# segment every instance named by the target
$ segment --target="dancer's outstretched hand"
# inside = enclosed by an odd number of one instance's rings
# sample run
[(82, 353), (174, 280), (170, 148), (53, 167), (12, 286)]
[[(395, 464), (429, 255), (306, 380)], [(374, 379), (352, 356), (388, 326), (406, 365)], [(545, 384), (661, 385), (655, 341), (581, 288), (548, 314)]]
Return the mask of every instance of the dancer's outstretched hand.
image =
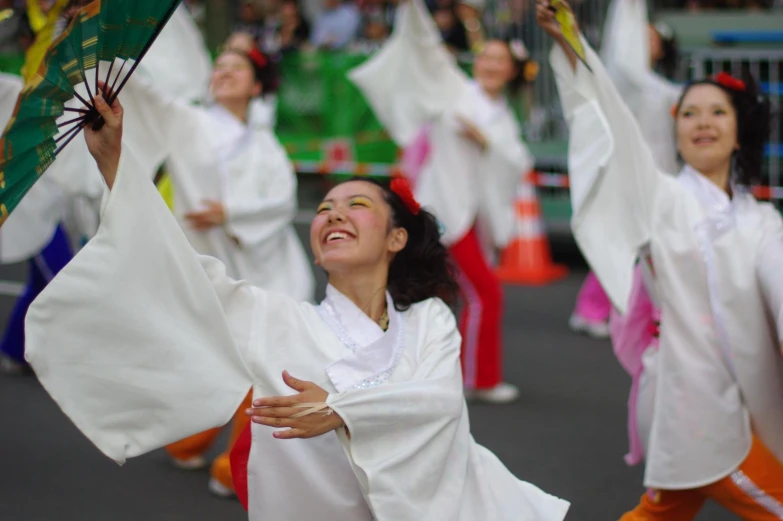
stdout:
[(553, 7), (551, 7), (549, 0), (537, 0), (536, 5), (536, 19), (538, 24), (547, 34), (556, 39), (562, 37), (559, 27), (555, 19), (555, 11)]
[[(257, 399), (253, 401), (253, 408), (247, 409), (246, 413), (254, 423), (286, 429), (274, 432), (273, 436), (279, 439), (310, 438), (322, 435), (345, 426), (344, 422), (338, 414), (331, 411), (325, 404), (328, 397), (328, 392), (313, 382), (299, 380), (291, 376), (288, 372), (284, 370), (283, 375), (284, 383), (299, 393), (291, 396), (282, 396)], [(321, 411), (297, 418), (292, 417), (309, 409), (316, 404), (323, 404)], [(306, 403), (308, 407), (296, 407)]]
[(85, 138), (88, 149), (94, 158), (109, 188), (112, 188), (118, 168), (122, 146), (123, 118), (124, 111), (118, 99), (115, 99), (110, 107), (101, 94), (102, 86), (99, 82), (99, 88), (94, 99), (95, 106), (105, 123), (100, 130), (94, 131), (91, 125), (87, 125), (84, 130)]

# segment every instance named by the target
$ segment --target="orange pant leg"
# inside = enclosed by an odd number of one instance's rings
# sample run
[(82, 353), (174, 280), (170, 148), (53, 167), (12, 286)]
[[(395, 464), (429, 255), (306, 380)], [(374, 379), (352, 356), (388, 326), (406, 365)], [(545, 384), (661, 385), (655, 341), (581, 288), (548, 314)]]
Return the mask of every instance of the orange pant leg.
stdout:
[(694, 519), (707, 499), (699, 490), (650, 490), (641, 497), (639, 505), (633, 510), (623, 515), (620, 521), (690, 521)]
[(215, 441), (220, 433), (221, 428), (214, 428), (192, 436), (166, 446), (167, 451), (171, 457), (180, 460), (187, 460), (199, 456), (203, 456)]
[(225, 486), (233, 489), (233, 482), (231, 474), (230, 457), (230, 452), (240, 434), (249, 422), (249, 418), (244, 411), (252, 406), (252, 390), (246, 397), (235, 414), (232, 421), (230, 438), (228, 448), (216, 458), (211, 467), (211, 473), (212, 477)]
[(737, 471), (715, 484), (705, 487), (705, 493), (711, 498), (746, 521), (783, 521), (783, 466), (761, 441), (754, 438), (750, 453)]

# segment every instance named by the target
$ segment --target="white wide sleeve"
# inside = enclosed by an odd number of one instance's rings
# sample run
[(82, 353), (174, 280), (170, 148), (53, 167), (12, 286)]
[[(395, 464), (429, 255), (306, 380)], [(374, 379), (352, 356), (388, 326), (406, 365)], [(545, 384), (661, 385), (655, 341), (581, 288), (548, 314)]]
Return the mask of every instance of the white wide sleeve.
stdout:
[[(378, 519), (432, 519), (429, 505), (443, 504), (444, 495), (449, 496), (443, 484), (454, 484), (456, 475), (464, 472), (465, 461), (457, 461), (454, 456), (464, 404), (459, 358), (460, 338), (453, 315), (444, 303), (437, 301), (431, 310), (420, 317), (420, 329), (428, 338), (420, 339), (422, 346), (415, 374), (406, 382), (384, 384), (369, 389), (351, 390), (329, 396), (328, 403), (343, 418), (350, 433), (350, 441), (343, 435), (342, 440), (356, 465), (363, 470), (369, 482), (370, 501)], [(451, 513), (459, 508), (458, 493), (451, 492), (451, 504), (446, 507)], [(434, 479), (432, 465), (443, 466), (444, 479)], [(437, 511), (439, 519), (457, 519), (448, 512)], [(462, 447), (457, 459), (467, 457), (468, 447)]]
[(468, 79), (444, 45), (432, 19), (421, 0), (410, 0), (399, 7), (394, 33), (377, 54), (363, 64), (349, 72), (349, 78), (360, 90), (385, 128), (400, 147), (407, 146), (416, 136), (424, 124), (442, 114), (446, 109), (455, 106), (468, 84)]
[(615, 306), (621, 313), (625, 313), (632, 286), (634, 265), (640, 248), (650, 241), (656, 203), (671, 186), (656, 169), (651, 152), (643, 138), (635, 119), (621, 98), (594, 51), (583, 41), (592, 73), (579, 61), (575, 72), (559, 45), (554, 49), (550, 58), (570, 132), (568, 164), (573, 212), (571, 225), (577, 243)]
[(132, 146), (139, 164), (144, 172), (150, 172), (153, 177), (161, 164), (174, 152), (186, 147), (188, 143), (197, 142), (194, 138), (195, 133), (203, 130), (200, 117), (200, 108), (188, 104), (167, 93), (141, 75), (133, 74), (119, 95), (119, 100), (124, 107), (123, 132), (123, 142)]
[(229, 234), (237, 239), (241, 245), (255, 246), (277, 235), (291, 225), (297, 210), (297, 181), (293, 166), (282, 147), (273, 136), (264, 136), (266, 144), (263, 148), (263, 157), (259, 164), (264, 171), (253, 174), (265, 176), (264, 193), (250, 197), (246, 194), (235, 194), (226, 201), (227, 218), (226, 227)]
[(212, 63), (204, 40), (186, 5), (180, 5), (144, 58), (136, 73), (143, 75), (162, 92), (176, 99), (187, 102), (202, 101), (207, 97), (212, 69)]
[(268, 296), (249, 285), (229, 279), (219, 261), (196, 255), (149, 179), (138, 171), (139, 165), (125, 148), (117, 180), (107, 200), (99, 231), (74, 260), (66, 266), (33, 303), (26, 317), (26, 356), (46, 390), (83, 433), (107, 456), (120, 462), (208, 428), (223, 425), (229, 420), (254, 382), (247, 365), (256, 345), (255, 315)]
[(642, 94), (647, 78), (651, 74), (647, 10), (645, 0), (613, 0), (608, 12), (603, 34), (603, 39), (600, 56), (610, 77), (626, 103), (635, 111), (642, 98)]
[(777, 326), (778, 342), (783, 344), (783, 225), (781, 225), (776, 232), (767, 234), (761, 245), (756, 264), (757, 278), (768, 309)]
[(534, 159), (527, 146), (520, 138), (521, 132), (513, 116), (509, 114), (507, 118), (507, 124), (490, 129), (486, 134), (488, 141), (488, 148), (481, 158), (479, 171), (482, 177), (479, 184), (483, 199), (482, 214), (491, 224), (494, 245), (499, 248), (505, 247), (515, 234), (515, 212), (514, 208), (518, 186), (522, 179), (534, 166)]

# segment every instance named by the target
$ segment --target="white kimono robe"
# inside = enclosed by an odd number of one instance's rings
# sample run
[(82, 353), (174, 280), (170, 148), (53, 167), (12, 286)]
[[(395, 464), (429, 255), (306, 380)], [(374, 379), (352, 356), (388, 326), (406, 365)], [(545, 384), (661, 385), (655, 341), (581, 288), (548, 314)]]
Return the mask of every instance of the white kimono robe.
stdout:
[[(220, 106), (197, 107), (166, 98), (139, 77), (127, 83), (119, 98), (126, 110), (124, 139), (144, 163), (144, 170), (153, 171), (165, 160), (174, 186), (174, 213), (197, 252), (219, 258), (232, 277), (245, 280), (264, 289), (281, 292), (300, 300), (312, 300), (315, 284), (310, 261), (292, 225), (297, 209), (295, 173), (285, 151), (270, 128), (260, 125), (245, 125)], [(205, 232), (194, 231), (183, 217), (186, 212), (203, 209), (205, 199), (221, 200), (228, 216), (225, 225)]]
[(251, 385), (256, 397), (291, 393), (280, 377), (284, 369), (329, 391), (328, 404), (343, 417), (350, 431), (350, 440), (342, 430), (309, 440), (274, 440), (271, 429), (254, 423), (249, 469), (250, 520), (310, 519), (325, 521), (562, 521), (569, 504), (515, 478), (490, 451), (476, 444), (470, 435), (459, 362), (460, 339), (451, 310), (437, 298), (424, 301), (398, 313), (389, 298), (390, 328), (383, 334), (332, 288), (325, 303), (318, 307), (232, 280), (218, 260), (195, 254), (181, 230), (130, 152), (125, 148), (115, 186), (108, 198), (99, 233), (38, 297), (26, 318), (27, 356), (46, 389), (69, 417), (106, 455), (119, 462), (229, 420)]
[(751, 446), (751, 429), (783, 462), (783, 362), (772, 317), (781, 313), (762, 291), (762, 285), (783, 286), (780, 268), (763, 261), (766, 248), (780, 248), (783, 237), (783, 219), (771, 205), (759, 203), (746, 192), (736, 191), (733, 200), (715, 198), (706, 179), (688, 168), (678, 180), (659, 171), (636, 121), (621, 99), (596, 54), (588, 47), (588, 59), (593, 75), (581, 63), (574, 74), (561, 48), (554, 49), (551, 58), (570, 131), (569, 165), (574, 213), (571, 227), (578, 244), (616, 307), (624, 314), (632, 284), (632, 272), (641, 247), (649, 245), (656, 273), (656, 290), (662, 307), (661, 336), (644, 485), (664, 489), (689, 489), (716, 482), (736, 470)]
[[(447, 246), (457, 242), (478, 222), (487, 242), (496, 247), (503, 247), (513, 238), (515, 227), (514, 199), (520, 178), (533, 167), (533, 159), (520, 137), (520, 130), (513, 113), (504, 100), (493, 100), (461, 71), (442, 42), (439, 33), (421, 0), (413, 0), (400, 6), (394, 34), (375, 56), (349, 73), (349, 77), (363, 93), (376, 115), (399, 146), (404, 147), (410, 144), (425, 124), (431, 124), (431, 154), (423, 168), (415, 190), (418, 201), (433, 212), (446, 229), (442, 239)], [(488, 150), (483, 153), (473, 144), (460, 135), (462, 127), (459, 116), (478, 126), (489, 142)]]
[(680, 168), (677, 156), (674, 119), (671, 115), (671, 107), (678, 102), (683, 89), (657, 73), (650, 66), (647, 7), (644, 0), (613, 0), (608, 12), (600, 56), (619, 93), (636, 118), (643, 135), (651, 150), (658, 169), (669, 174), (677, 174)]

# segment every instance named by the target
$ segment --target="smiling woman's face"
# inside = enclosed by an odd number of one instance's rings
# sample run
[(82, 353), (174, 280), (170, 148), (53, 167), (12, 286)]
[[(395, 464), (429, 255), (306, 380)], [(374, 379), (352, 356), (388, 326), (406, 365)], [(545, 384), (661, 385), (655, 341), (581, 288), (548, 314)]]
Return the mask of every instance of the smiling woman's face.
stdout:
[(392, 227), (391, 208), (385, 200), (382, 189), (372, 183), (361, 181), (350, 181), (339, 185), (330, 191), (319, 206), (316, 216), (312, 221), (310, 234), (311, 244), (317, 263), (329, 273), (347, 273), (358, 268), (377, 266), (383, 264), (388, 267), (395, 253), (403, 248), (407, 239), (405, 229)]
[(708, 84), (700, 84), (690, 88), (678, 108), (677, 117), (677, 141), (678, 149), (685, 162), (701, 172), (711, 172), (730, 161), (734, 151), (738, 149), (737, 138), (737, 121), (736, 114), (728, 94), (719, 87)]

